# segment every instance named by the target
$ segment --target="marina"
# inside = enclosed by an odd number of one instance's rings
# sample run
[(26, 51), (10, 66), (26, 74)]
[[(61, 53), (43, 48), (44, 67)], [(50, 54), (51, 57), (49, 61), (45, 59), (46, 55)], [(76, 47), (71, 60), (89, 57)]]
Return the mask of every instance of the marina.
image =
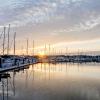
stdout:
[(100, 0), (0, 0), (0, 100), (100, 100)]

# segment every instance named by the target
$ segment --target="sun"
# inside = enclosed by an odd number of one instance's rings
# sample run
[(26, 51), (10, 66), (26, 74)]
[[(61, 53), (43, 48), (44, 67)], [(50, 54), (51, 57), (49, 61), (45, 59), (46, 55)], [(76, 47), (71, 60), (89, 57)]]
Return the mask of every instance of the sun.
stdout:
[(42, 58), (45, 57), (45, 53), (44, 52), (40, 52), (39, 51), (38, 56)]

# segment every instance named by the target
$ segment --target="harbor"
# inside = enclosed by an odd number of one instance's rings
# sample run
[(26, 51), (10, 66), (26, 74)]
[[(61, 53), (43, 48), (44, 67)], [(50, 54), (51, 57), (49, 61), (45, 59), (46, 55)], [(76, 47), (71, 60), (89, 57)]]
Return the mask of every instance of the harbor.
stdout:
[[(53, 46), (49, 44), (45, 44), (41, 49), (40, 47), (38, 51), (36, 47), (36, 42), (33, 40), (31, 44), (31, 51), (29, 46), (30, 44), (29, 39), (26, 39), (25, 46), (24, 44), (25, 50), (21, 49), (20, 53), (17, 49), (17, 46), (20, 46), (16, 44), (16, 32), (14, 33), (12, 49), (10, 49), (11, 44), (9, 43), (10, 39), (9, 37), (10, 29), (10, 24), (7, 28), (8, 28), (7, 38), (5, 38), (5, 27), (4, 27), (1, 40), (3, 40), (1, 53), (0, 58), (0, 100), (52, 100), (56, 100), (54, 99), (61, 100), (93, 100), (98, 100), (100, 99), (99, 90), (95, 89), (95, 87), (98, 88), (100, 82), (95, 80), (99, 80), (100, 67), (99, 69), (100, 63), (100, 55), (83, 51), (84, 52), (78, 51), (79, 52), (70, 53), (70, 49), (68, 52), (68, 49), (64, 48), (64, 50), (59, 50), (58, 48), (54, 48)], [(94, 88), (92, 89), (89, 95), (88, 91), (90, 91), (89, 87), (90, 88)], [(7, 39), (9, 41), (6, 43)], [(96, 83), (93, 82), (97, 81), (96, 82)], [(80, 83), (83, 82), (83, 84)], [(91, 86), (88, 85), (91, 84)]]
[(100, 27), (100, 0), (0, 0), (0, 100), (100, 100)]
[[(10, 44), (10, 33), (12, 28), (10, 24), (8, 26), (3, 28), (3, 31), (0, 37), (0, 38), (2, 41), (1, 46), (2, 48), (0, 58), (0, 73), (15, 69), (19, 69), (25, 67), (23, 66), (27, 66), (38, 63), (58, 63), (62, 62), (69, 63), (100, 63), (100, 55), (98, 54), (90, 54), (89, 51), (79, 51), (78, 49), (78, 52), (69, 52), (71, 51), (67, 49), (69, 48), (65, 48), (61, 50), (60, 48), (60, 50), (56, 48), (52, 47), (54, 46), (50, 44), (46, 44), (39, 50), (36, 49), (36, 42), (33, 40), (31, 44), (31, 49), (30, 51), (29, 44), (30, 46), (29, 41), (31, 41), (27, 38), (25, 42), (26, 42), (25, 46), (25, 50), (23, 52), (23, 48), (20, 53), (21, 54), (17, 54), (20, 52), (17, 49), (17, 47), (20, 45), (16, 45), (16, 42), (17, 34), (15, 31), (13, 34), (13, 40), (12, 45)], [(13, 47), (12, 48), (14, 49), (11, 49), (11, 46)]]

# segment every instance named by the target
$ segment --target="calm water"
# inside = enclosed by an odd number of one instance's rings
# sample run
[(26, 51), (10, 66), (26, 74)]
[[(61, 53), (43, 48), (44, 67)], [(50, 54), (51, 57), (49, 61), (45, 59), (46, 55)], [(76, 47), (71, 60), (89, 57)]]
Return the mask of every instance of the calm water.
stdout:
[(100, 65), (96, 64), (81, 64), (83, 65), (75, 64), (67, 64), (61, 63), (59, 64), (38, 64), (30, 66), (29, 67), (28, 69), (24, 69), (24, 70), (8, 72), (10, 75), (10, 77), (9, 78), (1, 79), (0, 86), (0, 100), (100, 100)]

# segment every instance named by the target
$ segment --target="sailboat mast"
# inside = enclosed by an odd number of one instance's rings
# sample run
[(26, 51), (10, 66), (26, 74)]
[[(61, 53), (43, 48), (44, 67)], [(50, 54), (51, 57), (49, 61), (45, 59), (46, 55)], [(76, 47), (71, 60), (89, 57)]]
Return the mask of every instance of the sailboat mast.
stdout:
[(8, 56), (9, 54), (9, 39), (10, 29), (10, 25), (9, 23), (8, 32), (8, 42), (7, 51)]
[(5, 53), (5, 33), (6, 27), (4, 27), (4, 31), (3, 42), (3, 56)]
[(26, 47), (27, 50), (26, 51), (28, 56), (28, 38), (27, 40), (27, 49)]
[(34, 39), (33, 42), (33, 56), (35, 52), (34, 51), (35, 44), (34, 43)]
[(49, 43), (49, 57), (51, 53), (51, 45)]
[(16, 52), (16, 31), (14, 34), (14, 56)]

